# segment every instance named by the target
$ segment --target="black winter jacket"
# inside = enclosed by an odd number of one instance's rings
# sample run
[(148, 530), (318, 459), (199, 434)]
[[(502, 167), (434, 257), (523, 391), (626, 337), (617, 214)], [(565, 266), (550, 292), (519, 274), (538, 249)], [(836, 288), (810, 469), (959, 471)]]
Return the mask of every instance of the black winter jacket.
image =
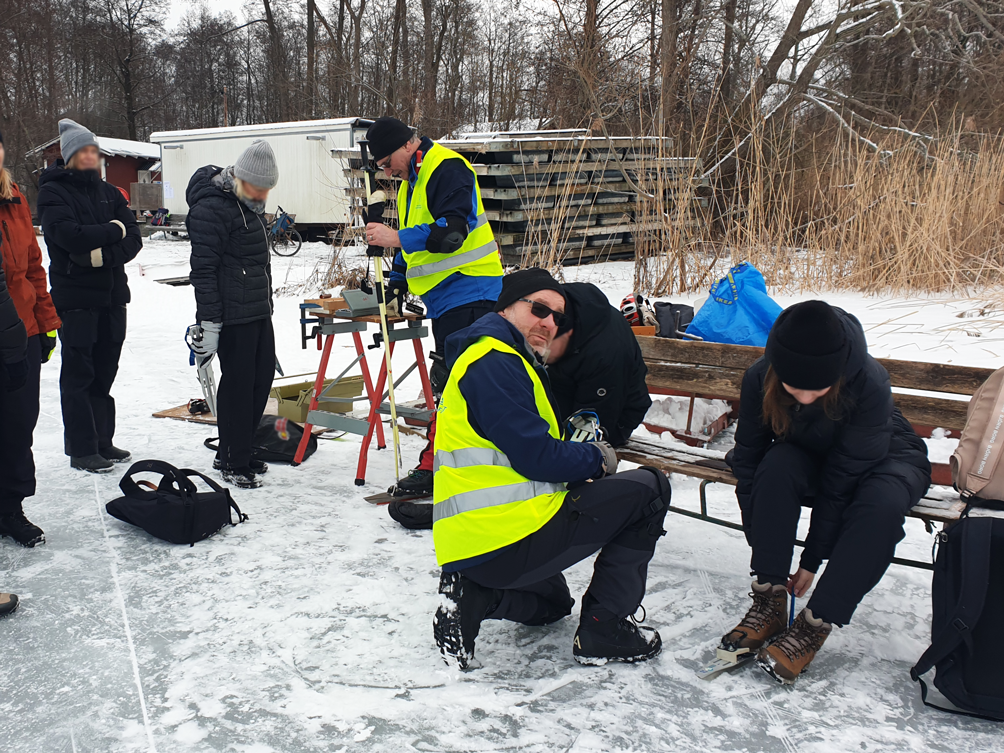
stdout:
[[(126, 305), (131, 299), (124, 265), (134, 259), (142, 247), (142, 238), (135, 218), (118, 188), (103, 181), (96, 170), (67, 170), (59, 160), (43, 172), (39, 180), (38, 211), (50, 259), (51, 297), (58, 312)], [(89, 255), (96, 248), (102, 248), (102, 265), (98, 267), (73, 262), (70, 255)], [(121, 230), (112, 220), (123, 222), (127, 232), (123, 239)]]
[(918, 499), (930, 484), (930, 465), (925, 444), (894, 405), (888, 374), (882, 365), (869, 355), (862, 327), (854, 316), (836, 308), (851, 344), (841, 388), (841, 414), (837, 421), (828, 418), (820, 405), (795, 405), (790, 408), (791, 424), (785, 438), (779, 439), (762, 419), (762, 408), (767, 362), (763, 357), (749, 367), (743, 378), (735, 448), (729, 459), (738, 482), (736, 492), (746, 525), (750, 517), (750, 498), (758, 465), (774, 442), (782, 441), (796, 445), (821, 459), (821, 470), (801, 567), (814, 571), (830, 556), (841, 528), (843, 511), (851, 502), (859, 482), (879, 466), (899, 477), (912, 490), (921, 489)]
[(574, 330), (564, 356), (548, 369), (552, 390), (559, 407), (562, 421), (578, 410), (589, 409), (596, 411), (606, 432), (606, 439), (614, 446), (624, 445), (643, 419), (651, 404), (646, 384), (647, 369), (638, 344), (630, 326), (618, 310), (613, 307), (600, 289), (590, 283), (568, 283), (563, 286), (566, 294), (566, 313), (570, 312), (574, 318)]
[(210, 321), (228, 325), (243, 324), (271, 317), (273, 311), (270, 258), (266, 226), (263, 218), (242, 204), (235, 194), (224, 190), (211, 180), (223, 170), (214, 166), (206, 166), (195, 172), (185, 195), (190, 209), (186, 222), (192, 246), (190, 279), (195, 291), (198, 322)]
[[(15, 363), (24, 359), (26, 355), (27, 336), (25, 327), (19, 316), (15, 305), (8, 291), (3, 265), (2, 249), (0, 249), (0, 362), (7, 363)], [(0, 248), (4, 238), (0, 237)]]

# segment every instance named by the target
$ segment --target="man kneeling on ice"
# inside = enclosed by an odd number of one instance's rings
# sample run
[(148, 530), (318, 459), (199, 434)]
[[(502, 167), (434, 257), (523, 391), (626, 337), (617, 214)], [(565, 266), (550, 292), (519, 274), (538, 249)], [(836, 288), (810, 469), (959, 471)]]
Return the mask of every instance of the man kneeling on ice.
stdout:
[(580, 623), (573, 642), (573, 657), (581, 664), (652, 659), (662, 648), (659, 633), (632, 620), (644, 597), (648, 566), (663, 529), (671, 492), (667, 477), (656, 469), (644, 468), (614, 475), (618, 456), (608, 444), (563, 442), (543, 363), (552, 340), (564, 320), (565, 299), (562, 288), (544, 269), (529, 269), (506, 276), (495, 311), (448, 338), (445, 350), (450, 374), (438, 411), (435, 446), (434, 537), (438, 563), (442, 566), (439, 607), (434, 618), (434, 637), (446, 661), (465, 669), (472, 666), (477, 636), (483, 619), (504, 619), (533, 626), (550, 624), (570, 615), (574, 602), (561, 571), (597, 552), (592, 581), (582, 599)]

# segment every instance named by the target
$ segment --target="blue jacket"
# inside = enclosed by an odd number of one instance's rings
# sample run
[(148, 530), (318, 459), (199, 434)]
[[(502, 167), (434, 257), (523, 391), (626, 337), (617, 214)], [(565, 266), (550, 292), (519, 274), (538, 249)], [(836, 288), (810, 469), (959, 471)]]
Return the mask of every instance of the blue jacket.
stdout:
[[(446, 226), (446, 217), (459, 217), (467, 220), (469, 228), (474, 228), (477, 221), (476, 182), (474, 174), (458, 160), (452, 159), (441, 163), (430, 178), (426, 188), (429, 210), (442, 228)], [(471, 277), (455, 272), (422, 297), (429, 318), (436, 319), (451, 309), (482, 300), (496, 301), (501, 291), (502, 277)], [(429, 223), (399, 230), (402, 248), (409, 253), (424, 250), (431, 230)], [(402, 252), (397, 252), (390, 277), (393, 282), (404, 282), (407, 269)], [(418, 153), (412, 157), (409, 173), (408, 207), (418, 175), (416, 167)], [(429, 138), (423, 137), (418, 151), (425, 154), (434, 144)], [(399, 207), (399, 218), (403, 222), (407, 210)]]
[[(494, 444), (507, 456), (515, 470), (531, 480), (546, 482), (578, 482), (603, 475), (603, 457), (599, 448), (589, 444), (561, 441), (550, 436), (546, 420), (539, 415), (534, 397), (533, 385), (520, 356), (494, 351), (473, 362), (458, 384), (467, 403), (470, 422), (474, 431)], [(483, 336), (490, 336), (514, 348), (535, 370), (546, 388), (548, 379), (543, 367), (518, 330), (496, 312), (485, 315), (471, 326), (452, 335), (446, 341), (447, 365), (450, 369), (467, 347)], [(548, 388), (550, 403), (559, 415)]]

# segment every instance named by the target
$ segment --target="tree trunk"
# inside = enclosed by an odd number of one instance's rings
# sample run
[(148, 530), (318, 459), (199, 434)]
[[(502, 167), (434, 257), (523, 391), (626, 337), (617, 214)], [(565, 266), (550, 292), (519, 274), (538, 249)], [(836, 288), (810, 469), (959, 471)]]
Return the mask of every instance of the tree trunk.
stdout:
[(316, 64), (315, 39), (316, 35), (315, 24), (315, 0), (307, 0), (306, 51), (307, 61), (306, 84), (307, 114), (309, 118), (315, 117), (315, 76)]
[(677, 92), (678, 86), (677, 63), (677, 48), (679, 32), (679, 7), (681, 0), (662, 0), (661, 72), (662, 78), (661, 100), (662, 128), (663, 135), (670, 135), (671, 126), (677, 107)]

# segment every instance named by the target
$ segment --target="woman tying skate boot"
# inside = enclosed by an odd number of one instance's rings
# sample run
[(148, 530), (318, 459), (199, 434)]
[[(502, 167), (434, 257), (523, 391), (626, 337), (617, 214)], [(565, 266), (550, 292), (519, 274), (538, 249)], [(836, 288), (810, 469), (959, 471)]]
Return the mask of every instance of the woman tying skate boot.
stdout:
[[(757, 651), (757, 664), (780, 682), (791, 685), (812, 661), (834, 626), (846, 626), (862, 598), (878, 583), (893, 558), (897, 543), (904, 537), (903, 525), (907, 511), (920, 500), (931, 482), (926, 447), (894, 405), (887, 371), (868, 354), (863, 330), (855, 317), (822, 301), (808, 301), (791, 306), (779, 316), (770, 333), (764, 355), (747, 370), (743, 379), (735, 448), (730, 456), (745, 533), (752, 550), (752, 606), (739, 624), (722, 639), (721, 649)], [(801, 507), (812, 507), (809, 532), (797, 572), (789, 575)], [(788, 627), (788, 594), (806, 595), (823, 560), (829, 561), (806, 607)]]

